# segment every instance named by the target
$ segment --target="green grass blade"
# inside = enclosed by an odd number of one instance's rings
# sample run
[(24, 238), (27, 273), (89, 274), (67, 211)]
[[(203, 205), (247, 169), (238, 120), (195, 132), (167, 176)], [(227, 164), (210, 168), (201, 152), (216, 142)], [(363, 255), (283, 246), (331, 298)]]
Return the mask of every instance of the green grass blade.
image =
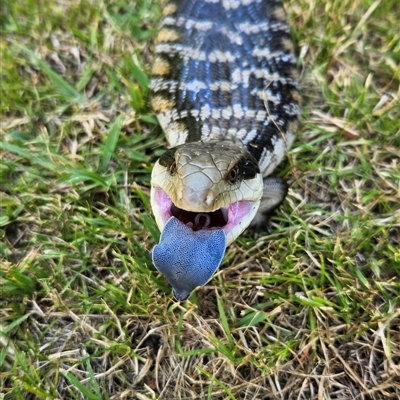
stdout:
[(217, 297), (217, 304), (219, 313), (221, 320), (222, 325), (228, 342), (228, 347), (233, 350), (234, 344), (234, 340), (232, 336), (228, 321), (223, 305), (221, 298), (218, 294)]
[(123, 116), (118, 116), (114, 122), (111, 126), (107, 135), (103, 148), (103, 155), (100, 166), (99, 171), (103, 173), (105, 172), (108, 166), (112, 156), (117, 146), (118, 141), (121, 130), (123, 120)]
[(64, 98), (69, 101), (74, 102), (81, 106), (85, 105), (86, 101), (85, 97), (76, 90), (61, 76), (57, 73), (43, 60), (35, 55), (31, 50), (25, 49), (28, 54), (34, 61), (37, 65), (48, 77), (51, 81), (58, 93)]
[(87, 399), (92, 400), (99, 400), (99, 395), (93, 392), (70, 372), (64, 370), (60, 370), (60, 371), (66, 378), (75, 388), (77, 390)]
[(221, 382), (221, 381), (217, 379), (211, 374), (204, 369), (199, 367), (198, 366), (199, 371), (207, 377), (210, 381), (214, 382), (217, 386), (221, 388), (221, 389), (229, 399), (234, 400), (236, 400), (236, 398), (226, 385)]
[(0, 334), (5, 335), (9, 333), (11, 331), (16, 327), (26, 320), (30, 316), (29, 314), (25, 314), (9, 324), (8, 326), (1, 331), (0, 330)]

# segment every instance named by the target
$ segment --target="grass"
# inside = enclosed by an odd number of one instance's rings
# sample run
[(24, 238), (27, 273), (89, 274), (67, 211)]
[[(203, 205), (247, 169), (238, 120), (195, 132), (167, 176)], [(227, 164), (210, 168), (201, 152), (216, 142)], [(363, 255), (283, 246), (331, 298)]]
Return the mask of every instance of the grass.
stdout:
[(304, 99), (302, 125), (295, 144), (280, 172), (292, 182), (288, 199), (273, 218), (269, 232), (247, 233), (228, 249), (221, 269), (207, 286), (196, 291), (184, 305), (175, 303), (165, 279), (153, 268), (149, 251), (160, 236), (149, 207), (149, 179), (152, 165), (166, 145), (155, 117), (148, 107), (148, 75), (154, 36), (160, 11), (155, 1), (139, 0), (135, 2), (78, 0), (68, 2), (18, 0), (1, 3), (0, 200), (0, 399), (18, 399), (316, 399), (398, 399), (400, 395), (400, 56), (399, 7), (396, 0), (286, 1), (295, 42), (299, 49)]

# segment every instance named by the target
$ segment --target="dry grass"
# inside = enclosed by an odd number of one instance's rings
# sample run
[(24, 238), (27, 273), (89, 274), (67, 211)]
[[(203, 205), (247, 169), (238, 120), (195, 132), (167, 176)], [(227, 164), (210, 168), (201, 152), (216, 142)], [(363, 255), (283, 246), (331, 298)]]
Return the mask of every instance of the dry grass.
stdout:
[(185, 304), (174, 303), (167, 283), (152, 266), (149, 251), (158, 240), (158, 232), (149, 210), (149, 177), (152, 163), (163, 152), (163, 137), (147, 105), (147, 74), (151, 60), (151, 42), (160, 12), (152, 0), (131, 2), (82, 0), (64, 1), (3, 1), (0, 22), (1, 67), (0, 224), (0, 399), (138, 399), (383, 400), (400, 398), (400, 31), (395, 29), (400, 16), (397, 0), (286, 1), (294, 36), (299, 49), (304, 99), (303, 124), (296, 143), (280, 173), (292, 181), (288, 199), (273, 219), (269, 233), (246, 234), (228, 249), (221, 269), (208, 286), (197, 290)]

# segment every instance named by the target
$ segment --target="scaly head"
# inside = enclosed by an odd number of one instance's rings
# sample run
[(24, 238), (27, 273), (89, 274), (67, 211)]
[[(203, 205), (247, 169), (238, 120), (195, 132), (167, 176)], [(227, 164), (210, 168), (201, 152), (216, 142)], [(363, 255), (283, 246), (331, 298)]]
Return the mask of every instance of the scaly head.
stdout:
[(226, 236), (226, 245), (232, 243), (244, 230), (250, 223), (257, 212), (261, 199), (263, 187), (262, 177), (256, 160), (243, 145), (229, 141), (215, 140), (204, 142), (193, 142), (178, 146), (168, 150), (163, 154), (154, 167), (151, 180), (151, 206), (161, 233), (166, 223), (172, 216), (195, 231), (202, 230), (222, 229)]

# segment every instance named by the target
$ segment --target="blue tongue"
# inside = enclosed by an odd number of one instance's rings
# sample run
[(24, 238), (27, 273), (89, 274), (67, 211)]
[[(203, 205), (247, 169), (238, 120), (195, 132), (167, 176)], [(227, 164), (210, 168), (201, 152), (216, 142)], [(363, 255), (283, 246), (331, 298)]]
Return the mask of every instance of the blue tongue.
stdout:
[(161, 235), (160, 243), (154, 247), (152, 254), (153, 262), (156, 268), (165, 276), (172, 287), (175, 298), (179, 301), (183, 301), (187, 299), (192, 291), (198, 286), (203, 286), (210, 280), (218, 268), (225, 252), (226, 244), (226, 237), (223, 229), (193, 231), (191, 228), (182, 223), (176, 217), (171, 217), (167, 222)]

